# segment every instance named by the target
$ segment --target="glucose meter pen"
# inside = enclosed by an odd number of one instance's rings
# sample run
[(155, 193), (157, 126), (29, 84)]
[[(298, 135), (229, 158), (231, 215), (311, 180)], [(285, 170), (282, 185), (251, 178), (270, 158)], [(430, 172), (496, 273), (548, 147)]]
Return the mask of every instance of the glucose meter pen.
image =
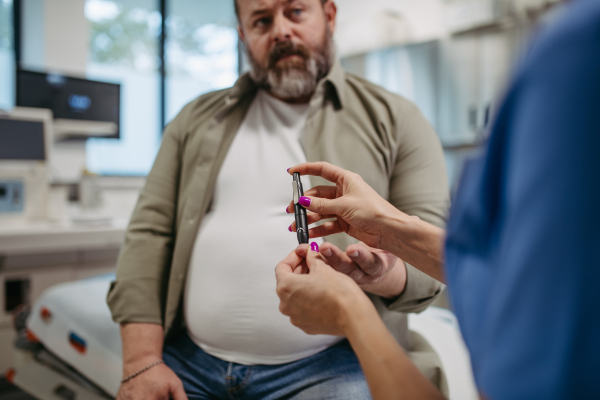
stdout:
[(299, 244), (308, 243), (309, 239), (307, 219), (307, 214), (306, 210), (303, 206), (299, 204), (299, 198), (304, 195), (301, 181), (299, 173), (293, 173), (293, 194), (294, 210), (297, 236)]

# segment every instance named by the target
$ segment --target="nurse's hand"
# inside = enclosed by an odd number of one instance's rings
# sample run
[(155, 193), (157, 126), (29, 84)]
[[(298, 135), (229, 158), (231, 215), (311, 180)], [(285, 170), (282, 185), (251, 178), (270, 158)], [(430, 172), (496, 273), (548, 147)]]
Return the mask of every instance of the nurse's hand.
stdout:
[[(306, 191), (304, 196), (300, 198), (300, 204), (311, 212), (306, 216), (309, 224), (325, 219), (335, 218), (335, 221), (326, 222), (309, 230), (309, 237), (314, 238), (321, 237), (343, 232), (363, 242), (369, 246), (381, 249), (383, 244), (381, 239), (387, 235), (385, 222), (395, 216), (411, 218), (405, 214), (401, 212), (384, 199), (367, 184), (359, 175), (325, 162), (318, 162), (314, 163), (304, 163), (288, 169), (290, 174), (297, 172), (301, 175), (308, 175), (319, 176), (335, 184), (335, 186), (318, 186)], [(293, 211), (293, 203), (289, 203), (288, 210)], [(294, 222), (291, 227), (292, 232), (296, 230)]]
[(419, 371), (410, 360), (405, 352), (391, 335), (378, 314), (373, 304), (353, 280), (347, 276), (334, 270), (324, 262), (318, 251), (308, 250), (305, 258), (309, 274), (294, 274), (304, 259), (294, 251), (276, 266), (277, 286), (277, 293), (280, 298), (280, 312), (290, 317), (291, 323), (309, 334), (327, 334), (346, 337), (358, 358), (374, 400), (405, 398), (410, 399), (440, 399), (444, 398), (437, 390)]
[(377, 315), (373, 305), (356, 283), (348, 276), (336, 271), (324, 262), (321, 255), (316, 251), (309, 250), (306, 259), (308, 274), (293, 273), (305, 259), (293, 251), (282, 261), (276, 266), (277, 292), (280, 299), (280, 311), (285, 315), (290, 317), (291, 323), (309, 334), (326, 334), (340, 336), (345, 336), (352, 321), (357, 318), (363, 313)]
[[(359, 175), (325, 162), (300, 164), (287, 170), (291, 174), (297, 172), (303, 175), (319, 176), (335, 184), (335, 186), (317, 186), (305, 192), (305, 196), (300, 198), (300, 204), (308, 210), (307, 221), (310, 224), (323, 220), (335, 218), (335, 221), (328, 221), (309, 229), (309, 237), (316, 238), (344, 232), (372, 247), (390, 252), (440, 282), (444, 282), (443, 263), (443, 246), (445, 231), (421, 220), (415, 216), (410, 216), (398, 210), (371, 188)], [(293, 213), (293, 204), (289, 203), (287, 210)], [(295, 232), (295, 222), (288, 228)]]
[[(319, 251), (323, 259), (329, 266), (353, 279), (359, 286), (364, 291), (387, 298), (396, 297), (402, 293), (406, 284), (406, 267), (403, 261), (394, 255), (383, 250), (372, 248), (362, 243), (350, 245), (344, 253), (338, 247), (327, 242), (321, 245)], [(298, 256), (305, 258), (309, 249), (308, 245), (302, 244), (295, 249)]]

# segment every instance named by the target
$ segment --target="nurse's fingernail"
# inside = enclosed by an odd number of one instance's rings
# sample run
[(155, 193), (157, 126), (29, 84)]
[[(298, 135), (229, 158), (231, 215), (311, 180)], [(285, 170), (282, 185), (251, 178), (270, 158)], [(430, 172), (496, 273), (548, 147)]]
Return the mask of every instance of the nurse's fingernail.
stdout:
[(289, 174), (289, 170), (292, 168), (288, 168), (287, 171)]
[(298, 198), (300, 199), (298, 200), (301, 205), (305, 207), (309, 207), (311, 203), (311, 199), (307, 197), (302, 196), (302, 197)]
[(286, 207), (286, 213), (289, 214), (291, 213), (288, 211), (288, 207)]
[(288, 228), (289, 231), (292, 232), (292, 226), (291, 224)]
[(319, 252), (319, 247), (317, 243), (316, 242), (312, 242), (311, 245), (311, 250), (315, 252)]
[(325, 249), (324, 251), (323, 249), (323, 252), (320, 253), (327, 258), (331, 257), (332, 255), (332, 250), (330, 249)]
[(356, 251), (348, 255), (351, 257), (354, 258), (358, 257), (359, 253), (360, 252)]

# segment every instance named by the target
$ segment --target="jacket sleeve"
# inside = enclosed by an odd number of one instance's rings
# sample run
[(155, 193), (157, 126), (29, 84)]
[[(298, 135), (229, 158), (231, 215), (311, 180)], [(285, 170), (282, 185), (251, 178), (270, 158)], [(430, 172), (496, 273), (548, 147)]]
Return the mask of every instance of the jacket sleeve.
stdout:
[[(389, 202), (408, 215), (417, 216), (423, 220), (439, 227), (445, 227), (449, 205), (449, 190), (444, 158), (442, 148), (438, 138), (431, 126), (415, 105), (403, 99), (404, 103), (398, 118), (398, 149), (390, 183)], [(445, 286), (407, 263), (407, 282), (404, 292), (396, 299), (384, 301), (390, 310), (406, 312), (421, 312), (437, 298)]]
[(107, 300), (114, 321), (120, 323), (137, 322), (163, 324), (167, 282), (170, 269), (175, 233), (178, 188), (181, 164), (182, 148), (178, 134), (179, 128), (182, 124), (181, 118), (177, 118), (166, 127), (160, 149), (139, 198), (125, 235), (125, 241), (118, 259), (116, 279), (111, 285)]

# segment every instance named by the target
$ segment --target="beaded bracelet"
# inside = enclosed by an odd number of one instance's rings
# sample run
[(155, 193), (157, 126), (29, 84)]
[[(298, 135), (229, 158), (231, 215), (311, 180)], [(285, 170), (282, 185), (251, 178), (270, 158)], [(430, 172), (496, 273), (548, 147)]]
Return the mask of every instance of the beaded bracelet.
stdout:
[(132, 374), (128, 376), (121, 381), (121, 383), (124, 383), (130, 380), (144, 372), (157, 365), (164, 363), (164, 362), (162, 359), (151, 364)]

